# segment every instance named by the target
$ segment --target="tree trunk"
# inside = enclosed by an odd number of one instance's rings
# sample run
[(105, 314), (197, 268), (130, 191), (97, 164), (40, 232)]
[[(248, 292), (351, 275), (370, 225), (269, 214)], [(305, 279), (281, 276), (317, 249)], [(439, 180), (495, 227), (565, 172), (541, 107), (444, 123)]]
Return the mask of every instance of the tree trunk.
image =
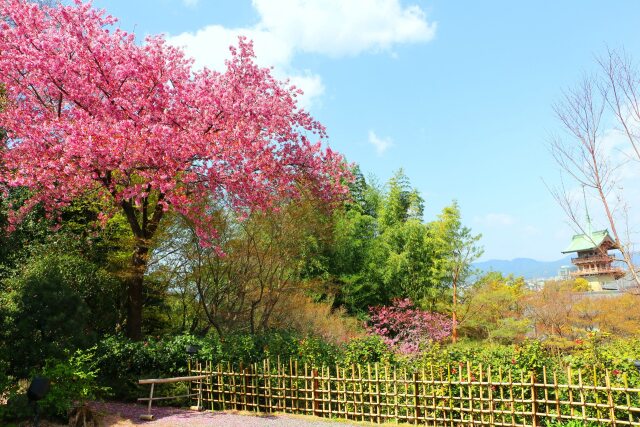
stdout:
[(147, 267), (149, 247), (142, 239), (137, 239), (132, 258), (132, 269), (127, 291), (127, 315), (126, 332), (128, 338), (138, 341), (142, 339), (142, 316), (144, 297), (143, 289), (144, 275)]
[[(135, 237), (135, 241), (132, 258), (132, 269), (127, 291), (127, 318), (126, 329), (127, 337), (134, 340), (142, 340), (142, 316), (144, 297), (143, 289), (144, 275), (146, 271), (151, 240), (164, 214), (164, 209), (162, 202), (164, 198), (164, 194), (160, 194), (152, 214), (149, 210), (149, 197), (143, 199), (141, 206), (134, 205), (133, 200), (122, 200), (121, 206), (131, 228), (132, 233)], [(111, 177), (107, 177), (104, 184), (109, 187)], [(147, 190), (151, 192), (150, 185)]]
[(457, 311), (457, 274), (454, 274), (453, 283), (453, 297), (452, 320), (452, 343), (456, 343), (458, 338)]

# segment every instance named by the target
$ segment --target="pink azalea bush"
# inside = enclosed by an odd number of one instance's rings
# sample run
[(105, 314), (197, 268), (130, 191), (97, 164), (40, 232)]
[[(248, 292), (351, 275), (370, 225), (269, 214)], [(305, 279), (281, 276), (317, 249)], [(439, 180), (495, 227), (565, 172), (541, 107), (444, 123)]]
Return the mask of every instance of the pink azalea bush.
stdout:
[(427, 343), (441, 341), (449, 337), (452, 331), (451, 319), (442, 314), (429, 312), (417, 308), (409, 298), (403, 299), (394, 299), (391, 306), (378, 306), (369, 308), (370, 318), (367, 327), (368, 333), (380, 336), (388, 346), (404, 354), (418, 353), (420, 346)]

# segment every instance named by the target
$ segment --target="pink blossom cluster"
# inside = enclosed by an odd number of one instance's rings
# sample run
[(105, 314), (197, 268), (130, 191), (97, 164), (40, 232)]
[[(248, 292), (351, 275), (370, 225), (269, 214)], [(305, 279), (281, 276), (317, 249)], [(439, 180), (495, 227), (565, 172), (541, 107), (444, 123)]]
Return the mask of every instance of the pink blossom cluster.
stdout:
[(369, 333), (377, 335), (383, 338), (384, 342), (392, 348), (404, 354), (418, 353), (421, 345), (443, 340), (451, 335), (452, 329), (451, 319), (442, 314), (429, 312), (416, 308), (411, 300), (407, 299), (394, 299), (391, 306), (378, 306), (369, 308), (370, 318), (367, 327)]
[(148, 203), (162, 212), (170, 208), (193, 219), (203, 239), (216, 234), (207, 215), (223, 201), (238, 211), (272, 208), (283, 200), (296, 199), (304, 190), (332, 204), (345, 196), (350, 175), (341, 156), (321, 144), (326, 129), (296, 105), (300, 91), (286, 82), (277, 81), (268, 70), (255, 65), (252, 43), (240, 37), (223, 74), (208, 69), (193, 71), (193, 62), (179, 49), (168, 45), (162, 37), (149, 37), (140, 45), (134, 36), (115, 27), (116, 19), (80, 0), (66, 6), (40, 7), (25, 0), (0, 0), (0, 61), (0, 83), (6, 90), (7, 102), (0, 114), (0, 126), (8, 131), (8, 146), (0, 152), (0, 183), (10, 187), (28, 187), (33, 197), (11, 218), (15, 222), (36, 204), (42, 204), (48, 212), (57, 212), (77, 197), (89, 195), (105, 202), (104, 220), (125, 204), (142, 211)]

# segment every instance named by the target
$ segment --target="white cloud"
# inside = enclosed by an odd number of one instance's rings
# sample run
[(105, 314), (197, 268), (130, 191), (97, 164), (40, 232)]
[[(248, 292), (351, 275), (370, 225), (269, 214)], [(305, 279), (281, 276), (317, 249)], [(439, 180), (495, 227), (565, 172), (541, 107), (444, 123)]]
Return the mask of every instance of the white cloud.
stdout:
[[(188, 55), (194, 58), (196, 67), (207, 67), (218, 70), (224, 70), (224, 60), (230, 57), (229, 46), (237, 44), (238, 35), (246, 36), (253, 41), (258, 64), (268, 67), (274, 67), (274, 74), (281, 79), (288, 78), (305, 93), (300, 100), (301, 106), (308, 107), (325, 91), (321, 77), (306, 70), (296, 70), (291, 63), (296, 53), (312, 53), (335, 57), (354, 55), (365, 52), (391, 51), (393, 46), (402, 43), (427, 42), (435, 36), (436, 24), (428, 22), (424, 11), (417, 6), (403, 7), (398, 0), (253, 0), (253, 5), (261, 20), (253, 27), (228, 28), (220, 25), (210, 25), (193, 32), (186, 32), (168, 37), (168, 42), (185, 48)], [(199, 0), (182, 0), (187, 5), (195, 5)]]
[(198, 4), (199, 0), (182, 0), (182, 3), (188, 7), (194, 7)]
[(307, 71), (305, 74), (288, 76), (291, 83), (303, 91), (303, 95), (299, 100), (299, 105), (303, 108), (308, 110), (313, 103), (317, 103), (317, 99), (324, 93), (325, 89), (324, 85), (320, 76), (316, 74), (313, 74)]
[(424, 11), (416, 5), (404, 7), (397, 0), (253, 0), (253, 4), (262, 19), (259, 26), (285, 40), (289, 40), (296, 50), (313, 53), (319, 53), (334, 57), (357, 54), (366, 51), (380, 51), (389, 50), (394, 44), (430, 41), (435, 36), (436, 24), (428, 22)]
[(287, 66), (291, 60), (292, 51), (289, 45), (269, 32), (253, 28), (239, 28), (231, 29), (218, 25), (213, 25), (202, 28), (194, 33), (188, 32), (169, 37), (168, 40), (171, 44), (183, 47), (188, 55), (196, 60), (195, 66), (200, 68), (205, 66), (215, 70), (224, 70), (225, 66), (224, 61), (230, 58), (229, 46), (237, 44), (239, 36), (245, 36), (253, 41), (258, 64), (267, 67), (280, 67)]
[(370, 130), (368, 136), (368, 140), (369, 144), (373, 145), (375, 149), (378, 156), (380, 156), (390, 147), (394, 145), (392, 140), (389, 138), (381, 138), (376, 135), (374, 131)]

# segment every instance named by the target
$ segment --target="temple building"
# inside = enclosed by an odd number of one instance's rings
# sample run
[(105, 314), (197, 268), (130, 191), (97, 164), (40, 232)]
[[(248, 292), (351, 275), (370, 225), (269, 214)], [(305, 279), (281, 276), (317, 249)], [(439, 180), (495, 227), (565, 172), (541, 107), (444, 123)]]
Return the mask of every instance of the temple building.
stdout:
[(586, 279), (593, 291), (602, 291), (605, 284), (623, 277), (625, 273), (622, 269), (613, 265), (615, 258), (608, 254), (609, 250), (617, 249), (616, 244), (609, 234), (608, 230), (591, 231), (590, 222), (585, 233), (574, 235), (570, 244), (562, 253), (566, 254), (575, 252), (578, 255), (570, 260), (578, 269), (569, 273), (573, 277), (580, 277)]

